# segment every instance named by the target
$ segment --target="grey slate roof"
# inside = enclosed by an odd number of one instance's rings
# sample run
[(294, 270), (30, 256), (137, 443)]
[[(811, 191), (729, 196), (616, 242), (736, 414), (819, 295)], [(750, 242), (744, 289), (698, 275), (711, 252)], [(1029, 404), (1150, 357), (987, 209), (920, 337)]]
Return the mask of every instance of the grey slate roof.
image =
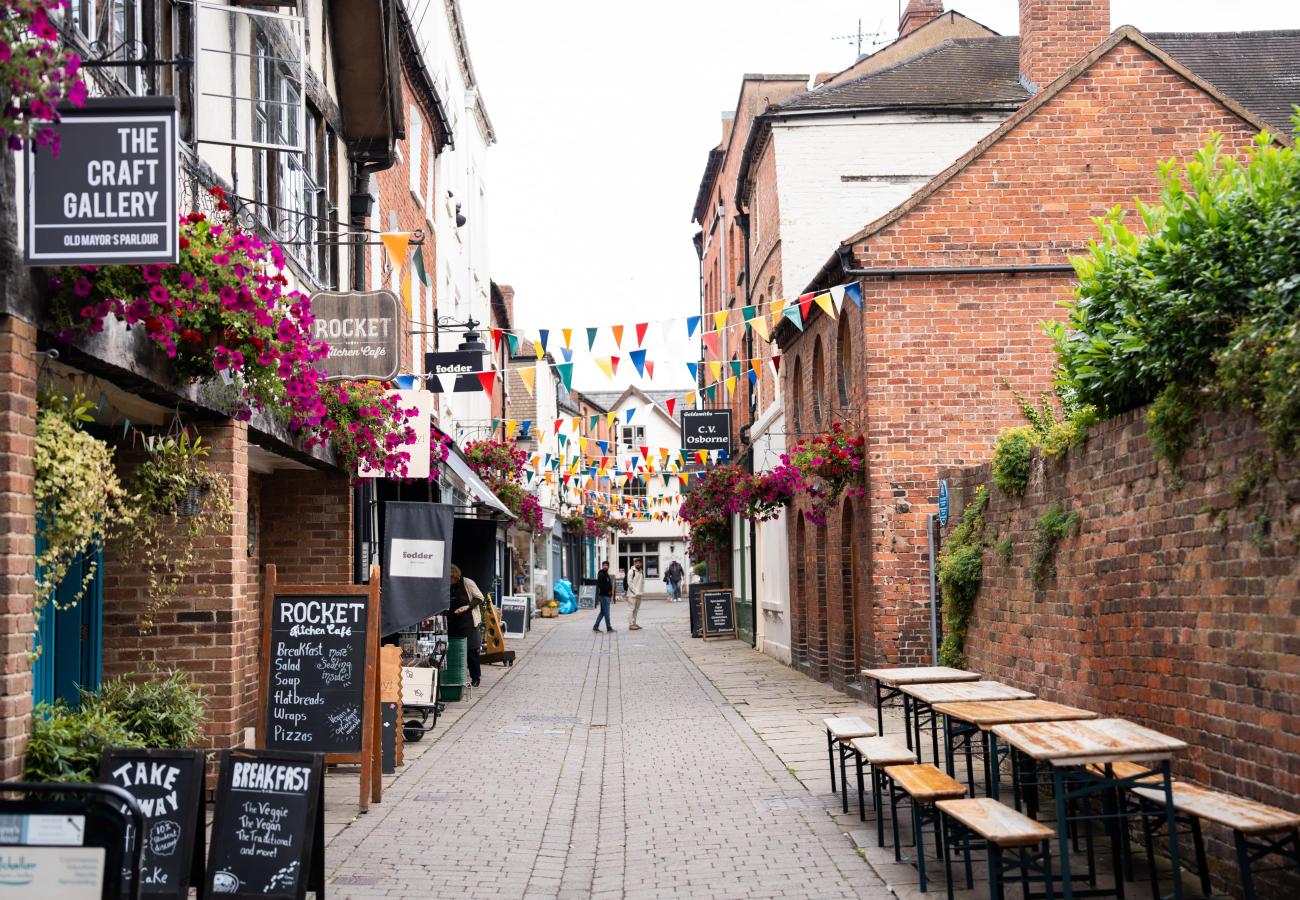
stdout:
[(1208, 82), (1283, 133), (1289, 135), (1293, 131), (1290, 119), (1293, 105), (1300, 104), (1300, 31), (1275, 31), (1194, 33), (1150, 33), (1146, 35), (1152, 42)]
[(943, 42), (891, 67), (836, 86), (806, 92), (769, 108), (768, 113), (773, 114), (849, 109), (958, 108), (997, 106), (1017, 107), (1032, 96), (1019, 81), (1018, 37), (1003, 37), (954, 39)]
[[(843, 84), (804, 93), (769, 108), (768, 115), (826, 112), (854, 109), (930, 109), (1002, 106), (1016, 108), (1031, 97), (1019, 80), (1018, 36), (948, 40), (894, 66)], [(1300, 31), (1259, 31), (1251, 32), (1151, 33), (1145, 37), (1200, 77), (1285, 134), (1290, 134), (1292, 105), (1300, 103)]]

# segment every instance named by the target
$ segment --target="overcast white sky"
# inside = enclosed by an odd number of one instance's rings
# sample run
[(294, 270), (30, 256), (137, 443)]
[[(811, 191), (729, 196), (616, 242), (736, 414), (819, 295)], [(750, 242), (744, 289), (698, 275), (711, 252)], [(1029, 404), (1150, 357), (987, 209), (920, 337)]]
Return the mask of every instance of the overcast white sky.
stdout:
[[(493, 280), (516, 287), (516, 320), (520, 327), (584, 327), (689, 315), (698, 309), (698, 265), (692, 245), (692, 206), (708, 152), (719, 140), (721, 112), (733, 109), (743, 72), (813, 73), (843, 68), (855, 59), (854, 42), (840, 38), (858, 31), (895, 33), (900, 0), (665, 0), (651, 5), (592, 0), (461, 0), (475, 72), (500, 142), (489, 153), (490, 242)], [(1145, 30), (1188, 31), (1300, 28), (1300, 0), (1112, 0), (1112, 25), (1131, 24)], [(1004, 34), (1017, 33), (1017, 0), (947, 0), (946, 5)], [(594, 390), (624, 387), (624, 378), (612, 384), (579, 354), (574, 386)], [(675, 366), (643, 388), (690, 387), (685, 366)], [(692, 352), (683, 342), (648, 355), (682, 359)], [(626, 359), (619, 373), (634, 372)]]

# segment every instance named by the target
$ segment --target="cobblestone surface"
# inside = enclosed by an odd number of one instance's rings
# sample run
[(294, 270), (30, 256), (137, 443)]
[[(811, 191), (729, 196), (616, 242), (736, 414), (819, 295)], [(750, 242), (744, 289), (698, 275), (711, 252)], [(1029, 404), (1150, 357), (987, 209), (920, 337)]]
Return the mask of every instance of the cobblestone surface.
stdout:
[[(806, 696), (771, 696), (768, 719), (820, 719), (853, 702), (746, 649), (744, 660), (759, 667), (746, 673), (705, 672), (728, 653), (689, 638), (685, 605), (647, 600), (641, 610), (642, 631), (626, 631), (627, 606), (615, 605), (616, 634), (592, 634), (589, 612), (538, 622), (512, 670), (489, 669), (470, 704), (448, 704), (457, 717), (408, 750), (404, 771), (387, 779), (385, 800), (363, 816), (354, 816), (355, 781), (332, 777), (328, 804), (331, 898), (447, 897), (612, 898), (888, 897), (889, 892), (828, 810), (828, 786), (819, 785), (811, 760), (801, 782), (799, 767), (778, 755), (775, 734), (763, 735), (735, 709), (724, 691), (754, 684), (764, 672), (787, 673), (807, 688)], [(816, 747), (789, 725), (789, 751), (816, 757)]]

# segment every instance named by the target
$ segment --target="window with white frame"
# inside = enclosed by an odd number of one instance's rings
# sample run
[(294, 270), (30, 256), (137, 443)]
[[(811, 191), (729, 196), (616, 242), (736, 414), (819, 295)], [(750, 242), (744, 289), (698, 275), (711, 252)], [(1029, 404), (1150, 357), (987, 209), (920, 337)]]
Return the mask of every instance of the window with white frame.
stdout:
[(645, 428), (642, 426), (625, 426), (620, 429), (620, 443), (623, 449), (628, 451), (635, 450), (644, 444), (645, 440)]

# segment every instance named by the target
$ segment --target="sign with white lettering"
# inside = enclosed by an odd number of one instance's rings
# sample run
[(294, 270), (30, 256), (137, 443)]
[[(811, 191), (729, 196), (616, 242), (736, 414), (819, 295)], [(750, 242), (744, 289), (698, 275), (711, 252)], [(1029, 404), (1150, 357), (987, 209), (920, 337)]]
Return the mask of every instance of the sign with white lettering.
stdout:
[(385, 636), (418, 623), (447, 609), (450, 596), (450, 570), (454, 523), (453, 509), (450, 505), (413, 501), (386, 501), (382, 507), (384, 530), (384, 576), (382, 588), (381, 636)]
[(205, 897), (303, 899), (308, 890), (316, 890), (318, 898), (324, 889), (323, 780), (322, 758), (319, 754), (236, 750), (223, 752), (217, 787)]
[(0, 900), (29, 900), (34, 897), (57, 898), (61, 900), (99, 900), (103, 897), (107, 853), (104, 847), (79, 847), (52, 846), (48, 847), (0, 847)]
[(681, 412), (682, 448), (691, 451), (705, 450), (709, 451), (720, 450), (731, 456), (732, 412), (727, 409), (691, 410), (685, 409)]
[[(141, 894), (186, 899), (190, 888), (203, 882), (204, 804), (204, 752), (200, 750), (107, 749), (101, 759), (99, 782), (121, 787), (135, 798), (144, 816), (141, 863)], [(123, 883), (130, 885), (133, 875), (130, 865), (123, 866)], [(127, 855), (130, 860), (130, 843), (136, 837), (129, 833)]]
[(733, 593), (729, 590), (701, 591), (703, 634), (704, 639), (718, 637), (736, 637), (736, 630)]
[(400, 363), (401, 324), (398, 297), (389, 290), (367, 292), (321, 292), (312, 296), (313, 337), (329, 346), (328, 357), (320, 362), (329, 380), (390, 380), (397, 375)]
[[(452, 392), (477, 392), (483, 390), (474, 373), (484, 372), (484, 354), (476, 351), (449, 351), (425, 353), (425, 369), (430, 376), (444, 376), (457, 375)], [(437, 393), (444, 391), (442, 378), (432, 377), (427, 380), (430, 391)]]
[(60, 138), (60, 154), (29, 145), (26, 158), (26, 226), (24, 230), (24, 261), (29, 265), (72, 265), (126, 263), (176, 263), (179, 257), (179, 232), (177, 200), (177, 100), (173, 97), (87, 98), (84, 108), (61, 109), (62, 121), (52, 126)]
[(375, 742), (378, 699), (379, 566), (372, 566), (368, 585), (278, 585), (275, 565), (266, 566), (261, 653), (263, 665), (259, 703), (258, 748), (326, 753), (328, 762), (361, 763), (361, 809), (366, 811), (371, 794), (377, 803), (381, 798)]

